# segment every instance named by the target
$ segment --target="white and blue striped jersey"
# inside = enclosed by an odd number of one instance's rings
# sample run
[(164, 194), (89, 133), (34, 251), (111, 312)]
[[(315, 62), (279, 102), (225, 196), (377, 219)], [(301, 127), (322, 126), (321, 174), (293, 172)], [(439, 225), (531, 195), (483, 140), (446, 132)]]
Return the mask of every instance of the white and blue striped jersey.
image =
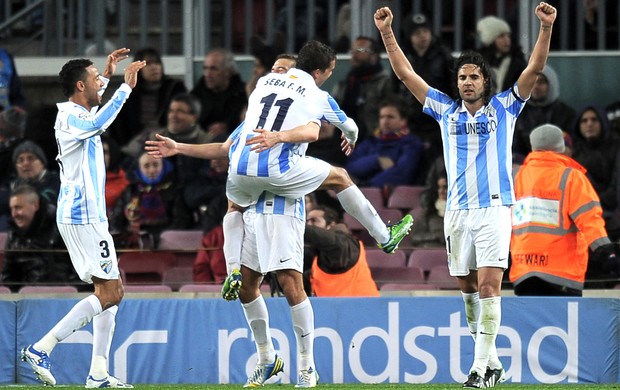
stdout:
[(250, 206), (257, 214), (265, 214), (284, 215), (296, 218), (305, 222), (306, 217), (305, 214), (305, 202), (304, 198), (292, 199), (276, 195), (266, 191), (264, 191), (254, 205)]
[(508, 206), (515, 202), (512, 174), (512, 144), (516, 119), (525, 105), (525, 101), (519, 97), (516, 83), (513, 88), (494, 95), (488, 104), (484, 106), (472, 116), (467, 110), (462, 102), (456, 101), (438, 90), (430, 88), (426, 97), (423, 111), (438, 121), (441, 131), (444, 159), (447, 173), (448, 189), (447, 210), (472, 209), (503, 205)]
[(58, 110), (55, 125), (55, 134), (58, 150), (58, 154), (56, 158), (60, 168), (61, 187), (58, 199), (57, 214), (57, 222), (67, 224), (88, 224), (107, 221), (105, 199), (105, 182), (106, 172), (103, 149), (100, 136), (114, 120), (131, 92), (131, 88), (126, 84), (122, 84), (108, 102), (98, 110), (96, 106), (89, 112), (82, 106), (70, 101), (57, 104)]
[(230, 170), (240, 175), (263, 177), (277, 176), (289, 170), (306, 151), (308, 143), (280, 143), (267, 150), (260, 153), (250, 152), (250, 147), (245, 145), (246, 140), (256, 135), (254, 129), (260, 128), (272, 131), (288, 130), (312, 122), (319, 124), (323, 117), (328, 94), (317, 87), (313, 78), (307, 73), (297, 69), (291, 69), (288, 73), (284, 74), (271, 73), (258, 80), (257, 86), (250, 96), (244, 124), (237, 139), (232, 144), (229, 152), (230, 162)]

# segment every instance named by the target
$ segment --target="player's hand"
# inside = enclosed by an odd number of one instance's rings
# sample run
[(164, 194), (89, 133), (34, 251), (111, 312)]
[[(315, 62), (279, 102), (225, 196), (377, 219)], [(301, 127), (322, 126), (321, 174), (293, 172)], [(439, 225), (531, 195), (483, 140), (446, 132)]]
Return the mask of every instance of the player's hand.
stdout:
[(348, 156), (352, 153), (355, 147), (355, 144), (350, 144), (343, 133), (341, 136), (342, 141), (341, 142), (341, 148), (345, 155)]
[(160, 158), (170, 157), (178, 154), (178, 150), (176, 141), (172, 140), (171, 138), (156, 134), (157, 140), (149, 140), (145, 141), (145, 149), (149, 155), (155, 158), (162, 159)]
[(132, 89), (136, 87), (137, 81), (137, 74), (140, 70), (146, 66), (146, 61), (135, 61), (130, 64), (125, 70), (125, 83), (129, 85)]
[(384, 7), (377, 9), (374, 15), (374, 21), (376, 26), (381, 33), (387, 30), (391, 29), (392, 22), (393, 20), (393, 16), (392, 12), (389, 7)]
[(545, 2), (540, 2), (538, 6), (536, 7), (535, 12), (536, 15), (539, 19), (542, 25), (548, 26), (553, 25), (557, 15), (557, 11), (556, 8)]
[(102, 75), (107, 78), (109, 78), (113, 75), (116, 70), (116, 67), (119, 62), (129, 57), (128, 54), (130, 51), (130, 49), (125, 48), (121, 48), (115, 50), (108, 55), (107, 58), (104, 70)]
[(267, 130), (261, 129), (255, 129), (254, 132), (259, 134), (251, 138), (246, 141), (246, 145), (252, 145), (250, 150), (259, 153), (264, 151), (279, 143), (278, 132), (272, 132)]

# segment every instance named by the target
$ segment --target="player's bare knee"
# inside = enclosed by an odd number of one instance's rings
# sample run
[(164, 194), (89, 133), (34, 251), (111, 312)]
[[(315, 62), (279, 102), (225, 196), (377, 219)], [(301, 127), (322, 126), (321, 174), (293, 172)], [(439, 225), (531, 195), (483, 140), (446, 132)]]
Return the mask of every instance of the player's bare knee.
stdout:
[(321, 187), (322, 188), (326, 188), (333, 189), (339, 192), (353, 185), (353, 182), (345, 169), (340, 167), (332, 167), (328, 176)]

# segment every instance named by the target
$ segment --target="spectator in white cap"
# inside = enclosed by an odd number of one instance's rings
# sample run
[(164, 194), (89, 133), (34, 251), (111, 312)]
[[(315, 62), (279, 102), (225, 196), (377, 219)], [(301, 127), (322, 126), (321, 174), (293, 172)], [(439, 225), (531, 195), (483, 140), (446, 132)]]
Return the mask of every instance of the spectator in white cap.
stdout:
[(481, 45), (479, 51), (483, 56), (486, 62), (491, 68), (493, 75), (493, 93), (503, 91), (512, 87), (519, 77), (521, 73), (527, 66), (527, 61), (521, 48), (517, 45), (513, 44), (511, 36), (511, 29), (507, 22), (502, 19), (495, 16), (486, 16), (478, 21), (477, 26), (477, 30)]

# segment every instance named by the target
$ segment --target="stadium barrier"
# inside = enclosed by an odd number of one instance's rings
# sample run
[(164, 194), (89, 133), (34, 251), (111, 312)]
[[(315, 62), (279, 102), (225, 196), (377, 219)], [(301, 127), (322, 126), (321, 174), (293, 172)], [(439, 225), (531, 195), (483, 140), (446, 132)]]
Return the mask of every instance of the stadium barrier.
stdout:
[[(473, 342), (466, 324), (461, 297), (383, 297), (367, 299), (312, 298), (316, 324), (315, 361), (323, 383), (448, 383), (463, 382), (473, 359)], [(126, 299), (118, 310), (116, 331), (110, 354), (110, 372), (124, 381), (149, 384), (216, 383), (243, 383), (255, 366), (256, 356), (250, 332), (239, 304), (216, 299)], [(619, 383), (620, 300), (608, 298), (533, 298), (503, 297), (503, 318), (497, 341), (499, 355), (507, 372), (508, 382), (557, 384)], [(29, 299), (0, 301), (0, 385), (35, 383), (34, 375), (26, 364), (20, 361), (19, 350), (27, 344), (36, 341), (78, 301), (72, 299)], [(90, 323), (58, 345), (52, 355), (52, 370), (59, 384), (82, 384), (86, 378), (91, 355), (92, 327)], [(275, 347), (285, 363), (285, 373), (276, 379), (282, 383), (294, 383), (296, 376), (296, 346), (288, 306), (284, 298), (267, 298)]]

